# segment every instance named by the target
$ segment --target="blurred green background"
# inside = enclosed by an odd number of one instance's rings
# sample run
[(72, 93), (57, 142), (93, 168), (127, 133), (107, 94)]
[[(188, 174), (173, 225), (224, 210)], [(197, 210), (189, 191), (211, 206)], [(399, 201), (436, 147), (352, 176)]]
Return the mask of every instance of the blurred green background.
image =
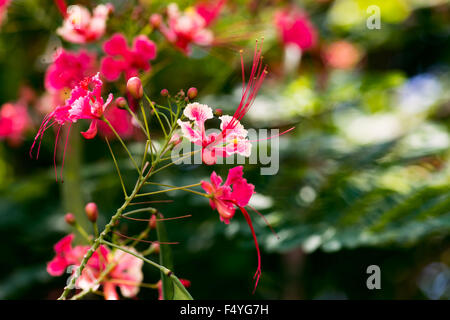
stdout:
[[(191, 219), (166, 222), (170, 240), (181, 242), (173, 248), (175, 270), (179, 277), (191, 280), (191, 295), (198, 299), (450, 299), (450, 126), (450, 10), (448, 1), (406, 0), (324, 0), (292, 1), (307, 13), (318, 34), (318, 45), (302, 54), (301, 61), (296, 68), (285, 69), (286, 54), (273, 25), (273, 13), (289, 1), (229, 1), (211, 30), (226, 43), (209, 49), (194, 48), (191, 57), (185, 56), (165, 42), (161, 35), (146, 28), (151, 13), (163, 11), (165, 1), (110, 1), (117, 9), (108, 22), (107, 36), (88, 48), (101, 54), (101, 43), (115, 32), (121, 31), (131, 38), (143, 30), (157, 43), (158, 53), (145, 90), (157, 102), (164, 103), (158, 92), (165, 87), (172, 93), (195, 85), (199, 90), (198, 101), (231, 114), (240, 101), (240, 63), (238, 49), (243, 48), (249, 57), (256, 38), (264, 36), (264, 57), (270, 73), (245, 121), (246, 128), (297, 128), (279, 139), (280, 167), (278, 175), (262, 176), (258, 165), (246, 165), (246, 179), (256, 186), (257, 193), (250, 204), (263, 213), (280, 236), (278, 241), (260, 218), (254, 215), (254, 223), (262, 250), (263, 273), (256, 294), (252, 295), (252, 276), (256, 266), (256, 256), (251, 234), (243, 218), (238, 215), (226, 227), (206, 201), (177, 191), (160, 197), (175, 202), (156, 206), (166, 216), (192, 215)], [(13, 0), (0, 31), (0, 104), (18, 100), (23, 85), (33, 88), (36, 96), (28, 106), (35, 126), (18, 145), (0, 141), (0, 299), (53, 299), (59, 296), (67, 277), (53, 278), (46, 273), (45, 264), (55, 255), (51, 246), (71, 230), (64, 222), (64, 214), (71, 210), (82, 220), (82, 207), (89, 201), (96, 201), (100, 210), (100, 224), (104, 225), (122, 201), (121, 189), (105, 143), (99, 138), (89, 141), (81, 140), (77, 133), (88, 126), (84, 122), (72, 132), (71, 144), (82, 151), (80, 156), (66, 159), (64, 184), (55, 182), (53, 170), (53, 133), (46, 134), (38, 162), (29, 158), (28, 152), (42, 116), (35, 111), (40, 97), (45, 91), (43, 81), (49, 54), (57, 45), (76, 50), (78, 46), (63, 42), (54, 33), (63, 20), (51, 0)], [(184, 165), (175, 167), (156, 177), (159, 182), (186, 186), (208, 177), (213, 170), (225, 176), (229, 166)], [(324, 52), (339, 40), (350, 44), (358, 54), (351, 65), (332, 65)], [(381, 290), (368, 290), (366, 268), (373, 264), (381, 267)], [(366, 8), (372, 4), (380, 7), (381, 29), (368, 30)], [(121, 221), (120, 230), (127, 234), (137, 233), (145, 227), (139, 222)], [(125, 179), (131, 185), (135, 178), (118, 143), (113, 144), (127, 173)], [(151, 283), (158, 281), (158, 273), (146, 265), (144, 281)], [(138, 299), (157, 298), (155, 290), (142, 289)], [(131, 150), (143, 150), (142, 141), (131, 140)], [(336, 58), (340, 63), (351, 55), (347, 50)], [(182, 9), (194, 1), (176, 1)], [(90, 7), (97, 1), (76, 1)], [(331, 47), (331, 55), (343, 48)], [(118, 96), (118, 89), (111, 84), (110, 89)]]

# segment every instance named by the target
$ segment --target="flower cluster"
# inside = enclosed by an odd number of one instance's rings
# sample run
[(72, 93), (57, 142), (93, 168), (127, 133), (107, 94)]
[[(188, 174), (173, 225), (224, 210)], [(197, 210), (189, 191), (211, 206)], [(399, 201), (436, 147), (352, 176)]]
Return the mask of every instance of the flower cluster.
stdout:
[[(143, 261), (128, 253), (118, 250), (111, 252), (106, 246), (100, 245), (88, 261), (86, 266), (81, 273), (76, 282), (76, 287), (85, 290), (97, 290), (102, 285), (105, 299), (110, 300), (118, 300), (118, 295), (116, 289), (118, 287), (124, 297), (135, 297), (139, 291), (139, 286), (143, 279), (142, 269)], [(91, 247), (79, 245), (72, 248), (72, 244), (74, 237), (72, 233), (63, 238), (54, 246), (55, 256), (47, 265), (47, 272), (53, 276), (61, 276), (69, 266), (69, 271), (74, 275), (84, 256)], [(126, 248), (132, 252), (135, 252), (133, 248)]]
[[(141, 71), (148, 72), (151, 68), (150, 61), (156, 58), (156, 44), (143, 34), (135, 36), (130, 47), (124, 34), (116, 33), (103, 43), (104, 56), (99, 57), (101, 62), (97, 64), (97, 55), (84, 49), (77, 51), (58, 49), (45, 75), (45, 89), (52, 95), (55, 106), (44, 118), (31, 146), (30, 155), (37, 144), (37, 157), (43, 136), (49, 128), (57, 127), (54, 157), (56, 173), (56, 153), (61, 127), (68, 125), (62, 160), (62, 170), (71, 125), (79, 120), (90, 120), (89, 128), (81, 133), (85, 139), (93, 139), (99, 131), (105, 137), (116, 137), (128, 155), (138, 175), (138, 179), (132, 192), (126, 187), (112, 147), (108, 143), (126, 200), (100, 234), (97, 224), (98, 210), (95, 203), (89, 203), (85, 209), (89, 221), (93, 223), (95, 238), (89, 236), (70, 213), (65, 216), (66, 222), (77, 230), (90, 244), (73, 246), (74, 234), (62, 238), (54, 247), (56, 256), (47, 264), (47, 272), (53, 276), (61, 275), (71, 266), (72, 277), (61, 297), (66, 298), (72, 285), (82, 289), (81, 295), (98, 290), (101, 286), (105, 299), (118, 299), (117, 286), (124, 297), (135, 297), (141, 285), (159, 290), (159, 299), (167, 298), (162, 281), (153, 284), (143, 284), (142, 266), (143, 260), (155, 266), (175, 282), (179, 291), (190, 297), (184, 287), (190, 287), (190, 281), (176, 278), (170, 270), (144, 257), (162, 250), (164, 242), (143, 240), (164, 218), (157, 209), (149, 207), (128, 211), (128, 205), (151, 203), (133, 201), (138, 197), (144, 197), (173, 190), (184, 190), (207, 198), (212, 209), (217, 211), (222, 222), (229, 224), (237, 209), (242, 213), (250, 229), (256, 247), (258, 262), (255, 278), (255, 290), (261, 274), (261, 256), (257, 239), (250, 216), (246, 209), (250, 200), (255, 192), (255, 186), (245, 180), (243, 166), (238, 166), (229, 170), (227, 178), (223, 179), (213, 171), (208, 182), (203, 180), (196, 184), (149, 192), (143, 190), (153, 184), (148, 178), (176, 162), (160, 165), (164, 161), (168, 160), (167, 153), (184, 138), (201, 148), (202, 162), (208, 165), (216, 164), (219, 157), (225, 158), (237, 154), (248, 158), (251, 154), (252, 144), (241, 121), (250, 109), (267, 74), (267, 67), (262, 64), (262, 44), (256, 43), (249, 78), (246, 82), (243, 54), (241, 50), (242, 94), (239, 104), (232, 115), (223, 115), (222, 111), (194, 101), (198, 94), (197, 88), (190, 88), (186, 95), (183, 89), (173, 97), (164, 89), (160, 94), (168, 99), (168, 106), (161, 106), (151, 101), (144, 91), (144, 85), (138, 76)], [(152, 26), (163, 34), (168, 41), (187, 55), (192, 51), (192, 45), (209, 46), (214, 43), (214, 35), (208, 28), (220, 13), (226, 0), (198, 2), (195, 7), (180, 11), (175, 3), (167, 6), (167, 25), (160, 14), (153, 14), (150, 19)], [(105, 34), (106, 21), (113, 8), (110, 4), (97, 6), (92, 14), (83, 6), (71, 6), (67, 8), (64, 1), (55, 1), (64, 17), (63, 25), (57, 33), (70, 42), (82, 44), (98, 40)], [(148, 222), (147, 228), (137, 237), (129, 237), (114, 230), (122, 218)], [(130, 151), (123, 139), (134, 134), (135, 130), (141, 129), (141, 137), (147, 138), (140, 167), (135, 159), (136, 153)], [(114, 100), (110, 92), (105, 100), (102, 95), (104, 80), (113, 82), (121, 78), (122, 73), (127, 83), (126, 88), (127, 99), (121, 96)], [(155, 121), (159, 122), (164, 141), (159, 145), (158, 136), (149, 133)], [(208, 132), (207, 124), (216, 115), (221, 124), (216, 132)], [(151, 212), (151, 219), (132, 218), (128, 215), (146, 211)], [(137, 251), (139, 242), (152, 243), (146, 251)], [(110, 243), (105, 238), (111, 230), (121, 238), (113, 236)], [(204, 192), (194, 191), (190, 187), (201, 187)], [(108, 89), (114, 86), (120, 90), (124, 85), (108, 85)], [(168, 185), (153, 183), (163, 188)], [(287, 36), (295, 31), (286, 31)], [(175, 133), (181, 127), (180, 135)]]
[(214, 20), (218, 15), (225, 2), (222, 0), (213, 4), (207, 3), (201, 3), (193, 8), (187, 8), (184, 12), (180, 12), (178, 6), (174, 3), (169, 4), (167, 8), (167, 26), (162, 20), (162, 16), (158, 14), (153, 14), (150, 18), (150, 23), (164, 35), (168, 41), (172, 43), (180, 50), (187, 55), (191, 53), (191, 45), (194, 44), (201, 46), (208, 46), (212, 45), (214, 38), (212, 31), (207, 28)]
[(142, 35), (138, 36), (134, 39), (132, 48), (128, 48), (126, 37), (119, 33), (113, 35), (109, 40), (105, 42), (103, 48), (107, 56), (102, 59), (101, 66), (101, 73), (107, 80), (112, 81), (117, 80), (122, 72), (125, 74), (125, 78), (128, 79), (138, 75), (139, 70), (149, 71), (151, 66), (148, 61), (156, 58), (156, 46), (153, 41), (149, 40), (146, 36)]
[(226, 128), (232, 120), (232, 116), (224, 115), (218, 118), (221, 120), (220, 128), (223, 134), (214, 133), (206, 134), (205, 125), (205, 121), (213, 118), (213, 110), (206, 105), (197, 103), (193, 103), (186, 106), (184, 114), (189, 120), (193, 121), (193, 128), (191, 122), (179, 119), (178, 123), (181, 128), (183, 134), (188, 140), (197, 145), (202, 146), (202, 158), (203, 162), (210, 165), (216, 163), (218, 156), (226, 157), (236, 153), (248, 157), (251, 152), (251, 144), (248, 140), (247, 135), (247, 131), (238, 121), (234, 127), (227, 130)]

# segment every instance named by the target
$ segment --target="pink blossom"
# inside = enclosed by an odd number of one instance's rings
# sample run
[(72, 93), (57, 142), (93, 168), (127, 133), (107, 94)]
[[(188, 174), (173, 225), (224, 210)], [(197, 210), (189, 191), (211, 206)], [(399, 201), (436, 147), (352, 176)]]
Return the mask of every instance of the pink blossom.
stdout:
[(251, 152), (251, 144), (247, 138), (247, 132), (243, 127), (240, 122), (250, 108), (263, 81), (267, 73), (266, 66), (262, 67), (262, 59), (261, 54), (262, 50), (262, 46), (255, 48), (252, 67), (247, 85), (245, 85), (245, 77), (243, 60), (241, 51), (242, 82), (243, 81), (242, 95), (241, 100), (233, 116), (229, 116), (225, 115), (220, 117), (221, 122), (219, 134), (213, 133), (207, 136), (205, 133), (204, 121), (213, 117), (212, 111), (208, 106), (195, 103), (188, 105), (184, 111), (184, 115), (195, 123), (192, 128), (190, 122), (178, 120), (180, 126), (185, 137), (195, 144), (202, 146), (202, 159), (205, 164), (211, 165), (216, 163), (218, 156), (226, 157), (236, 153), (245, 156), (249, 156)]
[(196, 12), (201, 16), (202, 16), (205, 21), (206, 25), (209, 25), (217, 18), (221, 11), (227, 0), (207, 0), (205, 1), (201, 1), (196, 4), (195, 7)]
[(102, 59), (101, 66), (101, 73), (107, 80), (112, 81), (117, 80), (123, 71), (127, 80), (128, 79), (138, 75), (139, 70), (149, 71), (151, 67), (149, 60), (155, 59), (156, 55), (156, 46), (154, 42), (150, 40), (144, 35), (139, 35), (134, 39), (132, 48), (128, 48), (127, 41), (123, 34), (117, 33), (104, 43), (103, 48), (105, 52), (108, 56)]
[(50, 91), (53, 92), (65, 89), (70, 90), (74, 88), (81, 81), (85, 78), (94, 74), (96, 57), (94, 53), (91, 53), (85, 50), (82, 50), (78, 52), (71, 52), (60, 48), (55, 54), (53, 63), (48, 68), (45, 75), (45, 88)]
[[(105, 111), (104, 115), (108, 120), (122, 139), (128, 139), (132, 137), (135, 131), (131, 115), (125, 110), (118, 108), (115, 104), (109, 108)], [(107, 137), (109, 139), (113, 139), (117, 138), (110, 128), (107, 124), (103, 122), (99, 122), (98, 125), (99, 134), (103, 137)]]
[(285, 46), (292, 44), (297, 46), (301, 50), (306, 50), (314, 46), (317, 41), (317, 32), (305, 13), (301, 10), (295, 7), (289, 7), (279, 11), (275, 14), (274, 23), (278, 30), (281, 40)]
[(32, 127), (32, 122), (27, 110), (27, 107), (23, 103), (20, 102), (16, 103), (6, 103), (1, 107), (0, 112), (0, 139), (4, 139), (8, 140), (11, 144), (16, 145), (22, 141), (24, 133)]
[[(70, 98), (66, 100), (65, 104), (57, 107), (45, 117), (33, 142), (30, 152), (31, 157), (32, 151), (37, 141), (41, 140), (46, 130), (54, 125), (58, 125), (58, 128), (55, 145), (55, 153), (56, 151), (56, 145), (58, 141), (61, 127), (67, 123), (70, 125), (80, 119), (87, 119), (92, 120), (89, 129), (81, 133), (85, 139), (91, 139), (95, 137), (97, 133), (97, 124), (103, 115), (105, 110), (113, 99), (113, 95), (109, 93), (108, 100), (104, 101), (101, 94), (103, 83), (100, 79), (98, 72), (95, 76), (84, 78), (71, 92)], [(38, 157), (39, 153), (40, 141), (39, 145), (36, 157)], [(65, 151), (67, 144), (67, 137), (64, 150)], [(64, 154), (63, 161), (64, 163)], [(55, 169), (56, 171), (56, 162)]]
[(109, 15), (114, 9), (112, 4), (109, 3), (105, 5), (98, 5), (93, 11), (92, 15), (86, 7), (78, 5), (73, 5), (68, 7), (64, 19), (62, 27), (57, 29), (58, 34), (67, 41), (78, 44), (82, 44), (95, 41), (102, 37), (106, 29), (106, 21)]
[(225, 2), (222, 0), (219, 1), (199, 3), (195, 8), (187, 8), (184, 12), (180, 12), (177, 4), (173, 3), (169, 4), (167, 8), (167, 26), (162, 21), (162, 17), (155, 13), (150, 19), (156, 29), (157, 27), (170, 43), (172, 43), (186, 55), (190, 54), (191, 50), (191, 45), (194, 44), (201, 46), (208, 46), (212, 45), (214, 38), (212, 31), (207, 28), (208, 26), (218, 15)]
[[(97, 290), (101, 284), (105, 295), (105, 299), (112, 300), (117, 300), (118, 298), (116, 287), (119, 287), (121, 292), (124, 297), (135, 297), (139, 291), (139, 286), (143, 279), (142, 266), (144, 261), (128, 253), (118, 250), (111, 252), (107, 247), (100, 245), (98, 249), (94, 252), (76, 282), (76, 286), (81, 289), (86, 290), (90, 289)], [(53, 276), (61, 276), (69, 266), (79, 267), (84, 256), (88, 251), (91, 246), (76, 246), (72, 248), (73, 234), (69, 234), (58, 242), (54, 247), (56, 255), (47, 265), (47, 272)], [(100, 278), (107, 269), (111, 269), (101, 280)], [(136, 251), (132, 248), (126, 248), (134, 253)], [(70, 271), (75, 274), (76, 267)]]
[[(116, 287), (120, 287), (121, 294), (125, 297), (135, 297), (139, 291), (139, 286), (143, 279), (142, 266), (144, 261), (130, 254), (120, 250), (116, 250), (112, 255), (109, 255), (108, 264), (112, 263), (116, 265), (107, 275), (102, 283), (105, 296), (105, 299), (110, 300), (117, 300), (118, 296), (116, 291)], [(126, 248), (129, 250), (136, 253), (135, 249), (131, 248)]]
[[(247, 131), (238, 121), (234, 127), (230, 128), (225, 135), (221, 136), (220, 134), (212, 133), (206, 136), (205, 129), (205, 121), (213, 118), (213, 110), (206, 105), (197, 103), (192, 103), (187, 105), (184, 111), (184, 115), (193, 122), (177, 120), (180, 126), (184, 137), (193, 143), (202, 147), (202, 161), (207, 164), (215, 164), (218, 156), (227, 157), (236, 153), (246, 157), (250, 156), (251, 150), (251, 144), (247, 138)], [(233, 117), (226, 115), (219, 117), (221, 121), (220, 129), (223, 131), (229, 124)], [(214, 142), (222, 137), (219, 144)]]
[(261, 274), (261, 260), (259, 247), (257, 239), (249, 214), (244, 207), (247, 206), (254, 192), (254, 185), (247, 182), (247, 181), (243, 176), (243, 166), (238, 166), (229, 170), (228, 176), (224, 184), (222, 184), (223, 179), (214, 172), (211, 175), (210, 182), (205, 181), (201, 181), (201, 185), (202, 187), (210, 197), (210, 205), (212, 209), (218, 211), (220, 220), (227, 224), (234, 217), (235, 211), (235, 207), (239, 208), (251, 230), (257, 252), (258, 262), (257, 270), (254, 276), (256, 280), (254, 289), (255, 291)]
[(0, 26), (1, 26), (6, 16), (8, 7), (10, 5), (11, 1), (12, 0), (0, 0)]
[(74, 234), (69, 234), (63, 238), (57, 243), (54, 246), (54, 250), (56, 254), (54, 258), (47, 264), (47, 271), (50, 275), (54, 276), (58, 276), (62, 275), (67, 267), (71, 265), (76, 265), (80, 263), (85, 251), (86, 251), (90, 248), (87, 246), (79, 246), (75, 249), (72, 248), (72, 242), (74, 238)]

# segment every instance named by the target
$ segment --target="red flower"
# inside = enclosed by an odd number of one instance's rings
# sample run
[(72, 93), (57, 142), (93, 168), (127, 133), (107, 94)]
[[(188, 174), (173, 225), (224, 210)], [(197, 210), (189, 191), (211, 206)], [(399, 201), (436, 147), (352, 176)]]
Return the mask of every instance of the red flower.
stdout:
[(165, 36), (168, 41), (172, 43), (186, 55), (190, 54), (191, 50), (191, 45), (194, 44), (201, 46), (208, 46), (212, 45), (214, 38), (212, 31), (207, 28), (213, 20), (217, 17), (226, 1), (220, 0), (218, 1), (212, 1), (208, 2), (204, 1), (196, 5), (195, 8), (187, 8), (184, 12), (180, 12), (177, 4), (173, 3), (169, 4), (167, 8), (167, 27), (162, 21), (161, 15), (157, 14), (152, 15), (150, 19), (151, 24), (161, 32)]
[(220, 216), (220, 220), (227, 224), (228, 224), (230, 219), (235, 215), (235, 205), (239, 208), (251, 230), (254, 240), (258, 258), (258, 265), (257, 270), (254, 276), (256, 279), (254, 290), (255, 292), (261, 273), (261, 259), (259, 247), (257, 239), (249, 214), (244, 207), (247, 206), (254, 192), (254, 185), (246, 182), (248, 181), (243, 178), (243, 166), (238, 166), (229, 170), (228, 176), (224, 184), (222, 186), (222, 178), (214, 172), (211, 174), (210, 181), (212, 182), (201, 181), (201, 186), (210, 196), (210, 206), (218, 211)]
[(127, 41), (123, 34), (117, 33), (104, 43), (103, 48), (105, 52), (108, 56), (102, 59), (101, 66), (101, 73), (107, 80), (112, 81), (117, 80), (123, 71), (127, 80), (128, 79), (138, 75), (139, 70), (148, 71), (151, 67), (149, 60), (155, 59), (156, 55), (156, 44), (143, 35), (139, 35), (134, 39), (132, 48), (128, 48)]
[(299, 9), (294, 7), (290, 7), (277, 12), (274, 20), (275, 24), (278, 29), (281, 39), (284, 45), (294, 44), (301, 50), (306, 50), (314, 46), (317, 41), (317, 32), (305, 13)]
[[(32, 156), (32, 151), (37, 141), (41, 140), (46, 130), (56, 124), (58, 128), (55, 145), (55, 154), (61, 127), (68, 123), (70, 125), (80, 119), (90, 119), (92, 121), (88, 130), (82, 133), (83, 137), (87, 139), (91, 139), (95, 137), (97, 133), (97, 123), (102, 116), (107, 107), (113, 99), (113, 95), (109, 94), (108, 98), (105, 103), (101, 95), (101, 91), (103, 84), (99, 77), (99, 72), (95, 76), (86, 78), (82, 81), (72, 90), (70, 98), (66, 100), (65, 105), (59, 106), (45, 117), (40, 127), (30, 150), (30, 156)], [(39, 145), (36, 157), (39, 157), (40, 141)], [(67, 136), (65, 145), (67, 145)], [(64, 162), (64, 154), (63, 156), (63, 164)], [(56, 162), (55, 169), (56, 171)]]

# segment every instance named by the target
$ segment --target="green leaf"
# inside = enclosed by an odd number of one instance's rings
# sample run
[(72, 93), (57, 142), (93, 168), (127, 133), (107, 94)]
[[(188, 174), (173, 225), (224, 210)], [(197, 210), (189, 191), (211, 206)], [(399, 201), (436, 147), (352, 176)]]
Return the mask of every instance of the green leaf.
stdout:
[[(157, 225), (157, 233), (158, 241), (160, 244), (160, 251), (159, 260), (160, 264), (173, 271), (173, 265), (172, 254), (171, 249), (169, 245), (164, 243), (168, 242), (166, 230), (163, 222), (158, 220)], [(174, 297), (174, 285), (170, 278), (165, 275), (161, 271), (162, 291), (164, 300), (172, 300)]]
[(190, 294), (187, 290), (182, 284), (179, 279), (174, 276), (171, 277), (171, 278), (173, 285), (173, 295), (172, 300), (193, 300), (192, 296)]

